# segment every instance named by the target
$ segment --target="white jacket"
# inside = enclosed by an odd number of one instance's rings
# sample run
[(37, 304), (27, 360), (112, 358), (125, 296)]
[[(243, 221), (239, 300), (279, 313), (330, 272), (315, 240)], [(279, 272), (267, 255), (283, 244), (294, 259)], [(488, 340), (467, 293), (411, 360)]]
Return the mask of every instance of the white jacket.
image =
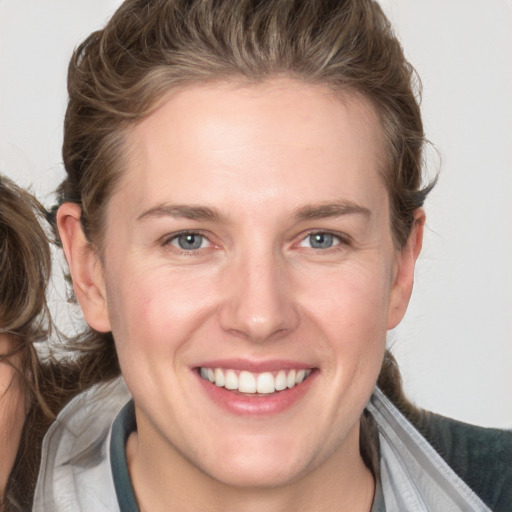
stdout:
[[(47, 433), (43, 442), (41, 467), (35, 494), (33, 512), (119, 512), (110, 465), (110, 445), (111, 427), (114, 419), (130, 397), (123, 380), (119, 378), (109, 384), (92, 388), (74, 399), (65, 407)], [(488, 508), (383, 394), (376, 388), (367, 407), (379, 427), (381, 464), (381, 483), (386, 512), (491, 512)]]

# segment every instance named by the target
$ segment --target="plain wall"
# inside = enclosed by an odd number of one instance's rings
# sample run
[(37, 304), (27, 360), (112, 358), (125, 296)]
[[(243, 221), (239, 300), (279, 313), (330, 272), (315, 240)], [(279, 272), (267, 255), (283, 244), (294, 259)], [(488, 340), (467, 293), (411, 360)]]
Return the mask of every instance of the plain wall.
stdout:
[[(400, 363), (408, 395), (421, 406), (469, 422), (491, 426), (512, 426), (512, 203), (510, 199), (512, 188), (512, 1), (503, 0), (382, 0), (383, 6), (393, 22), (409, 58), (419, 72), (424, 85), (423, 108), (426, 134), (437, 150), (430, 150), (429, 171), (431, 176), (441, 168), (439, 183), (426, 204), (428, 223), (423, 252), (418, 264), (415, 290), (405, 321), (388, 336), (391, 346)], [(94, 29), (100, 27), (120, 2), (113, 0), (0, 0), (0, 169), (24, 186), (30, 186), (48, 206), (52, 201), (51, 194), (63, 176), (60, 150), (66, 98), (65, 74), (72, 48)], [(69, 314), (62, 289), (51, 303), (60, 320), (69, 324)], [(57, 267), (57, 281), (61, 280), (61, 269)]]

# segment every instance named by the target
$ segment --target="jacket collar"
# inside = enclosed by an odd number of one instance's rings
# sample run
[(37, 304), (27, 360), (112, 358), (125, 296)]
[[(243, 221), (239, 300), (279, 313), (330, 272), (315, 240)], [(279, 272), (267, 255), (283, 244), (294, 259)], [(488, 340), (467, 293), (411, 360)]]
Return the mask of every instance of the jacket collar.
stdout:
[(451, 468), (426, 440), (389, 400), (377, 387), (373, 393), (367, 408), (376, 421), (379, 430), (381, 487), (387, 511), (406, 510), (410, 512), (448, 511), (459, 512), (492, 512), (483, 502)]
[[(82, 510), (94, 512), (119, 510), (115, 494), (110, 465), (109, 449), (112, 424), (119, 411), (131, 399), (122, 377), (107, 385), (97, 386), (74, 398), (61, 412), (58, 418), (50, 428), (43, 442), (41, 468), (34, 501), (34, 511), (63, 511), (59, 504), (80, 503)], [(375, 512), (405, 510), (412, 512), (447, 511), (454, 512), (492, 512), (450, 467), (415, 428), (385, 396), (377, 387), (366, 407), (378, 425), (380, 446), (381, 503)], [(91, 484), (89, 499), (82, 504), (80, 497)]]

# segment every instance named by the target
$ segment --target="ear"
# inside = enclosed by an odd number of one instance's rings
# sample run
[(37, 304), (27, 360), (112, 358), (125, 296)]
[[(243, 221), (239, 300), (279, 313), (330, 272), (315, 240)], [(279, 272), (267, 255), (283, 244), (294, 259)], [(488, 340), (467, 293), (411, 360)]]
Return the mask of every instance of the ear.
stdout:
[(414, 212), (414, 220), (410, 235), (404, 247), (397, 253), (396, 260), (394, 278), (391, 291), (387, 329), (392, 329), (398, 325), (405, 314), (412, 293), (414, 278), (415, 263), (421, 251), (423, 239), (423, 234), (426, 217), (424, 210), (421, 207)]
[(57, 212), (57, 225), (65, 254), (69, 267), (76, 296), (81, 306), (86, 321), (94, 329), (101, 332), (107, 332), (111, 330), (107, 307), (106, 292), (102, 265), (99, 255), (92, 245), (86, 238), (80, 221), (81, 215), (81, 209), (79, 205), (72, 203), (64, 203)]

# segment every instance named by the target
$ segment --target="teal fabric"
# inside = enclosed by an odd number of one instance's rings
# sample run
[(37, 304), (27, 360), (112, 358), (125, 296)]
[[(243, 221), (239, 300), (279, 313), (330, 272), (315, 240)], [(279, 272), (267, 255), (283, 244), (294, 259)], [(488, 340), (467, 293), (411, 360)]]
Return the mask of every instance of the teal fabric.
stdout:
[(127, 465), (125, 448), (129, 435), (136, 430), (135, 410), (133, 400), (130, 400), (123, 408), (118, 415), (113, 423), (110, 446), (110, 454), (111, 466), (115, 490), (119, 506), (121, 512), (139, 512), (139, 508), (134, 493), (129, 474)]
[(386, 512), (385, 504), (384, 502), (384, 498), (381, 486), (380, 481), (376, 481), (375, 493), (374, 498), (371, 510), (370, 512)]
[(494, 512), (512, 512), (512, 431), (479, 427), (456, 421), (430, 412), (422, 411), (418, 418), (410, 418), (412, 423), (448, 464), (459, 476), (487, 505)]

